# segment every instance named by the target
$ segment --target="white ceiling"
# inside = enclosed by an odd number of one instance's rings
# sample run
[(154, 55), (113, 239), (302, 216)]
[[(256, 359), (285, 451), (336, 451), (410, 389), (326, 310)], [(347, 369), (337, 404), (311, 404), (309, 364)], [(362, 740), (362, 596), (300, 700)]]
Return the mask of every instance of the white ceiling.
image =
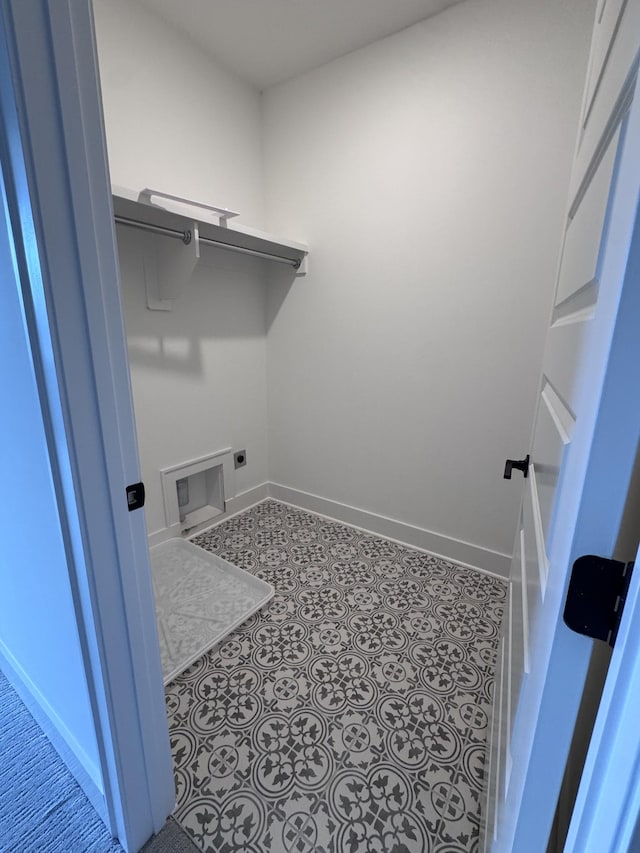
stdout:
[(145, 7), (155, 12), (167, 22), (183, 30), (220, 63), (260, 90), (306, 71), (414, 24), (456, 4), (462, 0), (139, 0)]

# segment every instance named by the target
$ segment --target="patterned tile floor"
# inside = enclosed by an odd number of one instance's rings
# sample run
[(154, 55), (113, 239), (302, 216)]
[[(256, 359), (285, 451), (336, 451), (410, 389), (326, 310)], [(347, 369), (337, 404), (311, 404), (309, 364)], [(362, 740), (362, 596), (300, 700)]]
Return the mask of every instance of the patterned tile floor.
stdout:
[(507, 586), (501, 581), (303, 511), (269, 500), (196, 537), (193, 541), (275, 585), (276, 595), (269, 604), (168, 686), (166, 696), (178, 796), (176, 818), (203, 851), (226, 853), (457, 853), (478, 850), (486, 738), (500, 623)]

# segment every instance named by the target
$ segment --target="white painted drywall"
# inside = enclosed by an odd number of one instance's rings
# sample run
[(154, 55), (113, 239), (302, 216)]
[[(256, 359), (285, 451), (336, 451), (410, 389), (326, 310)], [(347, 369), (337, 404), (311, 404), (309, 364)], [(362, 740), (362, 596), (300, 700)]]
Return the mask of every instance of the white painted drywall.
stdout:
[(119, 225), (117, 231), (120, 260), (121, 283), (142, 473), (147, 492), (146, 513), (149, 534), (165, 529), (160, 470), (227, 448), (247, 450), (247, 466), (235, 471), (235, 490), (240, 494), (267, 481), (266, 331), (265, 324), (266, 291), (260, 261), (202, 246), (202, 259), (170, 312), (149, 311), (146, 306), (143, 261), (145, 235)]
[(146, 187), (232, 209), (240, 214), (240, 221), (260, 228), (263, 216), (261, 146), (259, 96), (253, 88), (217, 65), (189, 38), (132, 0), (93, 0), (97, 42), (111, 178), (113, 184), (138, 191)]
[[(267, 476), (266, 373), (266, 291), (261, 261), (202, 247), (202, 260), (169, 314), (146, 309), (143, 251), (148, 236), (124, 227), (117, 227), (122, 289), (142, 472), (147, 491), (146, 516), (150, 534), (166, 528), (159, 470), (230, 447), (247, 450), (247, 465), (235, 473), (235, 491), (239, 494), (265, 482)], [(119, 0), (93, 0), (112, 184), (138, 191), (146, 186), (239, 211), (242, 223), (261, 227), (263, 215), (260, 101), (258, 93), (209, 59), (193, 42), (136, 3)]]
[(0, 602), (0, 665), (52, 740), (74, 767), (78, 764), (102, 794), (103, 784), (94, 724), (77, 626), (56, 498), (54, 492), (44, 427), (31, 356), (5, 222), (3, 217), (0, 221), (0, 269), (2, 277), (0, 321), (0, 381), (4, 403), (0, 427), (0, 464), (3, 486), (0, 538), (2, 544)]
[[(266, 480), (438, 533), (438, 542), (460, 540), (491, 552), (510, 554), (522, 482), (501, 480), (504, 458), (525, 455), (533, 415), (545, 322), (548, 316), (594, 2), (480, 0), (462, 4), (434, 18), (266, 92), (261, 96), (219, 67), (182, 34), (133, 2), (94, 0), (112, 181), (136, 190), (146, 185), (239, 209), (243, 220), (312, 243), (311, 273), (293, 284), (262, 284), (260, 269), (218, 257), (232, 276), (200, 269), (170, 314), (149, 313), (144, 304), (141, 237), (118, 228), (128, 337), (150, 533), (164, 527), (158, 470), (225, 447), (247, 447), (249, 464), (238, 472), (238, 493)], [(268, 294), (267, 326), (262, 318)]]
[(494, 551), (511, 554), (523, 479), (502, 480), (505, 457), (522, 457), (527, 453), (538, 383), (545, 326), (550, 308), (594, 6), (583, 0), (474, 0), (263, 93), (266, 227), (307, 241), (311, 248), (310, 274), (292, 286), (270, 289), (268, 360), (270, 479), (276, 483), (386, 516)]

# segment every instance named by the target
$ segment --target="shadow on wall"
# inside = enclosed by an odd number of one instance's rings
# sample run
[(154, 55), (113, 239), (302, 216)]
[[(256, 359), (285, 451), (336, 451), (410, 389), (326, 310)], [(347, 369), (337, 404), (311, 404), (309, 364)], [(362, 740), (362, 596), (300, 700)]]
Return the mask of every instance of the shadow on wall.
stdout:
[[(266, 328), (267, 332), (270, 330), (280, 310), (290, 291), (296, 282), (296, 273), (290, 267), (282, 266), (278, 264), (268, 264), (267, 277), (267, 283), (268, 289), (266, 307)], [(305, 276), (297, 281), (298, 286), (306, 286), (307, 281)]]
[[(200, 259), (184, 281), (171, 282), (170, 310), (150, 310), (147, 306), (147, 290), (157, 297), (161, 293), (157, 280), (152, 280), (150, 271), (157, 268), (157, 263), (149, 263), (148, 255), (154, 245), (129, 229), (119, 227), (117, 231), (120, 260), (121, 285), (130, 363), (147, 369), (199, 377), (205, 374), (203, 347), (218, 341), (239, 342), (264, 338), (295, 280), (295, 274), (290, 268), (277, 266), (266, 261), (202, 245)], [(219, 369), (225, 369), (223, 353)]]
[(201, 354), (197, 341), (186, 338), (169, 338), (143, 336), (128, 338), (128, 352), (130, 362), (147, 368), (196, 375), (202, 375), (203, 369)]

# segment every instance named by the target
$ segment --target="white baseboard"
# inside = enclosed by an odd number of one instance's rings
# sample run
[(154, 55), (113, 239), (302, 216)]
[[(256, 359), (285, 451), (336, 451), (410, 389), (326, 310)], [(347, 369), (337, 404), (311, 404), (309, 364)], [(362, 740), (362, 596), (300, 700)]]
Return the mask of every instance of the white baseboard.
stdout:
[(418, 549), (460, 565), (465, 566), (502, 579), (508, 579), (510, 571), (511, 556), (503, 553), (497, 552), (396, 520), (291, 488), (280, 484), (269, 483), (269, 496), (275, 499), (321, 515)]
[(108, 813), (102, 787), (101, 772), (90, 759), (64, 723), (4, 643), (0, 640), (0, 668), (36, 722), (40, 727), (60, 757), (76, 780), (106, 826), (109, 827)]
[[(455, 563), (504, 579), (509, 577), (511, 556), (436, 533), (432, 531), (275, 483), (266, 482), (226, 501), (226, 511), (212, 522), (208, 522), (189, 532), (189, 538), (224, 521), (269, 497), (327, 517), (366, 531), (410, 546)], [(178, 524), (162, 530), (156, 531), (149, 536), (150, 547), (173, 537), (183, 536)]]
[[(269, 483), (266, 482), (226, 500), (224, 512), (216, 516), (213, 521), (208, 521), (189, 530), (187, 538), (191, 538), (208, 529), (220, 523), (260, 502), (269, 496)], [(178, 523), (152, 533), (148, 537), (149, 547), (153, 547), (171, 538), (183, 536), (181, 525)]]
[(259, 485), (226, 501), (226, 507), (224, 515), (216, 519), (216, 523), (244, 511), (267, 498), (269, 495), (269, 489), (270, 485), (267, 481)]

